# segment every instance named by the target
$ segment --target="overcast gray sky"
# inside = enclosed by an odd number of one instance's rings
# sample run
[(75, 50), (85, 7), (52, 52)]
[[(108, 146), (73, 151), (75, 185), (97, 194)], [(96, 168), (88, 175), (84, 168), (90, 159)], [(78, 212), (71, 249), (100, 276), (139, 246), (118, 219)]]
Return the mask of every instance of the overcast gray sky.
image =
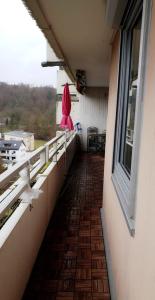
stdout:
[(34, 21), (29, 14), (27, 10), (23, 4), (21, 0), (0, 0), (0, 68), (0, 81), (11, 83), (24, 83), (34, 85), (56, 85), (56, 68), (41, 68), (41, 62), (46, 60), (46, 41), (42, 33)]

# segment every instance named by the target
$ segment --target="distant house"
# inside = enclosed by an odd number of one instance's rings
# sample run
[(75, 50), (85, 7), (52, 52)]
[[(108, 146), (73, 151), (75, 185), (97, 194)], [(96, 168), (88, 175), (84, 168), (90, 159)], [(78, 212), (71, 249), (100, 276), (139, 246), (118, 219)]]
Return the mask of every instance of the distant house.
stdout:
[(26, 132), (21, 130), (15, 130), (17, 131), (12, 131), (4, 133), (4, 140), (8, 140), (11, 141), (9, 140), (19, 141), (23, 141), (26, 147), (26, 151), (33, 151), (34, 149), (34, 134), (30, 132)]
[(0, 156), (7, 164), (14, 163), (18, 162), (26, 158), (26, 147), (23, 141), (9, 140), (11, 141), (1, 140), (0, 143)]

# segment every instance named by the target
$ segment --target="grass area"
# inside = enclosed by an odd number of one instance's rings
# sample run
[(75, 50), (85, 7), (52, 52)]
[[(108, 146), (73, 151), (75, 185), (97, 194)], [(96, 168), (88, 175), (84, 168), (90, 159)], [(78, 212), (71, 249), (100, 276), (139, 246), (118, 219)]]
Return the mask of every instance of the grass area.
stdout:
[(40, 174), (44, 174), (42, 173), (47, 169), (51, 162), (52, 161), (48, 161), (39, 172)]
[(39, 147), (44, 145), (46, 142), (45, 140), (39, 140), (35, 139), (34, 144), (35, 149), (39, 148)]

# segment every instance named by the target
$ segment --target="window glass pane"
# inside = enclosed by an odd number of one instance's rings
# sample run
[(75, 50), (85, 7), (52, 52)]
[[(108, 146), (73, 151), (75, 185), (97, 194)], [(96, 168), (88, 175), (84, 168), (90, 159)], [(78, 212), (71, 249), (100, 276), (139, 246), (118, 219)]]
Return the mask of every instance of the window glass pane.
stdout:
[(131, 169), (132, 152), (133, 146), (134, 127), (135, 119), (136, 95), (137, 94), (138, 74), (139, 56), (140, 44), (141, 24), (141, 16), (138, 21), (133, 28), (132, 33), (132, 37), (131, 46), (132, 44), (131, 57), (130, 69), (129, 80), (129, 87), (128, 96), (127, 113), (125, 131), (124, 145), (123, 156), (123, 164), (130, 175)]

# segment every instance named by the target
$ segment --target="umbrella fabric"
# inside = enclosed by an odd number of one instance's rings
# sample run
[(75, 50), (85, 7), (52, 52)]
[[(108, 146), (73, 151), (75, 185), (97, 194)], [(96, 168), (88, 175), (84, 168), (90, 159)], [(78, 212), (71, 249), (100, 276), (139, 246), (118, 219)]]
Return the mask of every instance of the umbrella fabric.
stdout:
[(68, 84), (65, 84), (64, 89), (62, 100), (62, 116), (63, 114), (62, 119), (60, 125), (61, 128), (63, 128), (67, 129), (72, 130), (74, 129), (72, 120), (70, 115), (71, 107), (71, 100), (70, 95), (69, 88)]

